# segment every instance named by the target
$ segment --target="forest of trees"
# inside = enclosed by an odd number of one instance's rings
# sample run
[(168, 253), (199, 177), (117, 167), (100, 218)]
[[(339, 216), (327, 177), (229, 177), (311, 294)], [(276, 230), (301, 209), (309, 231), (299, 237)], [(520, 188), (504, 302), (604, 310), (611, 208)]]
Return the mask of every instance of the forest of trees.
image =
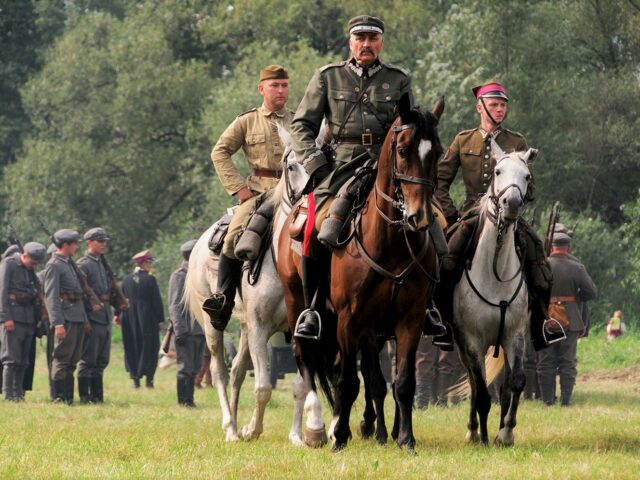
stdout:
[(573, 252), (582, 259), (601, 291), (593, 307), (593, 323), (603, 324), (613, 309), (623, 309), (628, 324), (638, 324), (640, 291), (640, 0), (501, 0), (489, 1), (413, 0), (224, 0), (0, 0), (0, 214), (9, 215), (24, 239), (48, 243), (36, 220), (41, 215), (52, 228), (102, 225), (112, 237), (110, 258), (123, 274), (132, 253), (151, 247), (158, 258), (157, 273), (162, 283), (179, 263), (178, 246), (187, 239), (199, 236), (232, 202), (217, 180), (209, 155), (220, 133), (236, 115), (261, 103), (256, 87), (260, 67), (276, 62), (289, 68), (291, 86), (289, 107), (295, 109), (315, 68), (348, 57), (346, 26), (347, 19), (363, 12), (383, 18), (387, 25), (382, 60), (411, 70), (416, 103), (430, 106), (438, 95), (445, 95), (447, 103), (439, 134), (446, 145), (458, 131), (478, 124), (470, 87), (495, 75), (506, 85), (511, 97), (508, 127), (522, 133), (541, 153), (534, 167), (537, 188), (536, 199), (525, 215), (543, 232), (553, 202), (561, 202), (561, 222), (577, 228)]

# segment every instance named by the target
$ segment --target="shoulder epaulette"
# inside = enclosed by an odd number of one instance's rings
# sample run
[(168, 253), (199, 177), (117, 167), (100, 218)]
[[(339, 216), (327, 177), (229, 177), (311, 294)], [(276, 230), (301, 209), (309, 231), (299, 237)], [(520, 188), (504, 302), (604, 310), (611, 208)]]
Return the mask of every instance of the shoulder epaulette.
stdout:
[(456, 136), (467, 136), (472, 134), (479, 129), (476, 128), (474, 128), (465, 130), (459, 132)]
[(330, 64), (324, 66), (319, 69), (320, 72), (324, 72), (326, 70), (330, 68), (334, 68), (341, 67), (345, 65), (346, 61), (341, 61), (343, 62), (339, 62)]
[(254, 111), (257, 111), (257, 107), (255, 107), (251, 109), (241, 113), (236, 117), (240, 117)]
[(505, 128), (504, 130), (509, 133), (511, 134), (519, 137), (524, 138), (524, 134), (523, 136), (521, 133)]
[(383, 65), (388, 68), (392, 70), (398, 71), (408, 77), (410, 74), (409, 70), (406, 69), (392, 64), (388, 64), (384, 63)]

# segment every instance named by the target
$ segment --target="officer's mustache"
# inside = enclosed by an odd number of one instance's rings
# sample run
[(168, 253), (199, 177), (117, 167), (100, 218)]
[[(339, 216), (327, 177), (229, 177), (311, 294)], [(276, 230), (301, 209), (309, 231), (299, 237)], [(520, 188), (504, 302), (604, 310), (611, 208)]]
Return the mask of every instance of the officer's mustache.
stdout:
[(361, 50), (361, 54), (363, 53), (367, 53), (374, 54), (373, 50), (367, 47), (366, 47)]

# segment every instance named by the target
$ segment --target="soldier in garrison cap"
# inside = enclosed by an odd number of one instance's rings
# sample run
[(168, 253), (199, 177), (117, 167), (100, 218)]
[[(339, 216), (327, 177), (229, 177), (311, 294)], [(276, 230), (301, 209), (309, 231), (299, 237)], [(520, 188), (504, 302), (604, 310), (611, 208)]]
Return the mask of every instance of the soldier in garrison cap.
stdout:
[(23, 251), (18, 250), (4, 258), (0, 265), (0, 360), (3, 366), (2, 389), (6, 401), (24, 401), (24, 377), (32, 357), (32, 347), (36, 326), (40, 319), (37, 314), (38, 310), (36, 306), (37, 298), (36, 282), (34, 270), (35, 266), (45, 260), (45, 247), (37, 242), (29, 242), (24, 247)]
[(577, 373), (577, 364), (576, 355), (578, 339), (586, 328), (583, 318), (581, 304), (597, 298), (597, 288), (583, 264), (576, 259), (568, 258), (572, 239), (567, 233), (555, 233), (552, 240), (551, 254), (549, 258), (554, 280), (551, 292), (550, 305), (554, 304), (566, 312), (569, 323), (566, 333), (567, 337), (565, 341), (552, 344), (549, 348), (537, 352), (537, 372), (540, 391), (544, 404), (551, 405), (555, 404), (556, 374), (560, 376), (561, 404), (566, 407), (570, 404)]
[[(78, 266), (85, 275), (89, 286), (93, 289), (103, 306), (102, 310), (89, 313), (88, 317), (92, 327), (92, 334), (85, 338), (82, 357), (79, 364), (78, 377), (78, 389), (80, 398), (83, 403), (102, 403), (104, 399), (103, 377), (104, 371), (110, 360), (112, 321), (115, 321), (111, 303), (113, 292), (112, 282), (106, 269), (104, 256), (107, 248), (107, 243), (110, 239), (104, 229), (100, 227), (89, 229), (83, 236), (88, 245), (85, 255), (79, 259)], [(116, 305), (117, 316), (122, 308), (126, 309), (126, 305)]]
[[(438, 178), (436, 196), (440, 202), (449, 223), (449, 253), (444, 257), (442, 267), (445, 276), (434, 296), (444, 319), (450, 323), (453, 319), (453, 286), (459, 279), (465, 261), (463, 257), (478, 222), (476, 206), (478, 200), (487, 190), (491, 184), (495, 160), (491, 154), (491, 141), (494, 140), (505, 153), (528, 150), (528, 146), (523, 136), (504, 127), (503, 123), (507, 115), (509, 98), (503, 85), (492, 79), (472, 89), (476, 102), (476, 110), (481, 118), (479, 127), (458, 133), (438, 165)], [(536, 350), (544, 348), (556, 338), (545, 338), (543, 331), (552, 277), (545, 257), (542, 243), (535, 232), (520, 218), (516, 242), (527, 255), (523, 260), (530, 298), (531, 322), (531, 338)], [(460, 168), (465, 188), (465, 198), (459, 211), (455, 206), (448, 191)], [(442, 348), (451, 349), (453, 344), (453, 333), (449, 326), (447, 335), (434, 340)], [(525, 200), (533, 200), (534, 183), (532, 177)]]
[(75, 230), (64, 229), (55, 232), (52, 239), (56, 246), (56, 251), (47, 264), (44, 274), (44, 281), (45, 301), (51, 324), (54, 328), (54, 345), (51, 372), (54, 394), (54, 401), (59, 402), (73, 403), (74, 390), (74, 372), (77, 364), (81, 357), (85, 334), (90, 334), (91, 328), (86, 314), (81, 281), (71, 258), (78, 251), (80, 236)]
[[(297, 157), (311, 177), (304, 193), (310, 193), (310, 204), (315, 206), (315, 211), (310, 212), (309, 221), (315, 217), (314, 239), (310, 248), (303, 251), (302, 262), (303, 289), (306, 308), (299, 320), (295, 336), (311, 338), (316, 337), (319, 330), (319, 314), (309, 309), (316, 291), (325, 290), (318, 287), (318, 280), (327, 266), (329, 253), (320, 243), (335, 248), (343, 222), (351, 208), (353, 199), (347, 192), (360, 188), (359, 182), (350, 183), (357, 168), (376, 160), (387, 132), (395, 117), (395, 108), (403, 95), (408, 95), (412, 103), (411, 78), (407, 71), (394, 65), (383, 63), (380, 58), (384, 42), (385, 23), (380, 19), (366, 14), (348, 20), (347, 28), (350, 59), (324, 66), (315, 72), (307, 87), (292, 123), (293, 148)], [(324, 118), (328, 123), (324, 147), (319, 149), (315, 142)], [(438, 333), (443, 326), (436, 322), (433, 326)], [(317, 299), (315, 305), (323, 305), (325, 300)], [(334, 197), (339, 197), (339, 201), (333, 202)]]
[(190, 254), (197, 240), (191, 240), (181, 245), (180, 250), (183, 258), (182, 265), (170, 275), (168, 291), (169, 314), (173, 327), (175, 337), (177, 370), (177, 390), (178, 404), (187, 407), (195, 407), (194, 397), (195, 377), (199, 370), (203, 353), (205, 346), (204, 333), (200, 325), (192, 316), (183, 303), (184, 288)]
[[(266, 197), (266, 193), (276, 186), (282, 171), (281, 159), (284, 153), (284, 147), (278, 134), (278, 125), (288, 130), (294, 113), (286, 107), (289, 90), (288, 72), (284, 67), (277, 65), (269, 65), (261, 70), (258, 90), (263, 99), (262, 105), (239, 115), (223, 133), (213, 149), (211, 157), (218, 176), (228, 194), (236, 197), (239, 204), (233, 214), (219, 259), (217, 289), (213, 296), (205, 301), (203, 308), (210, 314), (212, 326), (218, 330), (224, 330), (230, 318), (234, 303), (235, 293), (240, 281), (242, 264), (241, 259), (236, 258), (235, 251), (236, 238), (255, 209), (257, 217), (265, 218), (267, 222), (249, 222), (248, 230), (256, 231), (258, 238), (264, 233), (273, 215), (273, 205)], [(242, 148), (246, 160), (252, 168), (251, 174), (245, 179), (241, 176), (232, 160), (232, 156)]]
[(136, 265), (134, 272), (125, 276), (122, 282), (122, 289), (125, 296), (129, 301), (129, 307), (121, 313), (121, 322), (123, 342), (125, 357), (125, 366), (133, 382), (134, 388), (140, 388), (140, 378), (146, 377), (146, 388), (154, 388), (154, 377), (157, 366), (159, 346), (160, 348), (159, 329), (164, 319), (164, 311), (159, 288), (155, 277), (151, 274), (154, 258), (150, 250), (144, 250), (133, 256), (132, 260)]

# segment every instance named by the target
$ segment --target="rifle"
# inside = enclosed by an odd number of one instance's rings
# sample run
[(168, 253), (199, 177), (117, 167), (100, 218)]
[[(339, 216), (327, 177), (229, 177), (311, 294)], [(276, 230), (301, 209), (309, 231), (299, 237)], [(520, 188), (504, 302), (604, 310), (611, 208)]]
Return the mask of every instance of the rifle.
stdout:
[[(36, 297), (35, 309), (36, 327), (37, 336), (40, 337), (46, 333), (46, 328), (49, 318), (44, 299), (44, 292), (39, 280), (33, 269), (29, 270), (29, 272), (34, 288)], [(20, 253), (25, 253), (22, 244), (19, 239), (17, 232), (7, 215), (5, 220), (9, 230), (8, 242), (17, 246)]]
[(168, 354), (170, 347), (171, 337), (173, 336), (174, 332), (173, 324), (169, 319), (167, 330), (161, 346), (161, 350), (166, 354)]
[(100, 258), (111, 284), (110, 303), (116, 310), (116, 314), (118, 314), (123, 310), (127, 310), (129, 307), (129, 302), (122, 289), (117, 282), (117, 278), (111, 266), (104, 255), (101, 255)]
[[(88, 307), (88, 311), (93, 311), (95, 312), (101, 310), (103, 307), (102, 303), (88, 283), (86, 277), (73, 260), (69, 256), (69, 263), (78, 277), (85, 299), (85, 306)], [(54, 236), (48, 227), (44, 222), (41, 217), (37, 217), (42, 229), (49, 238), (51, 242), (58, 246)], [(86, 304), (88, 299), (88, 305)]]
[(544, 246), (545, 250), (545, 254), (548, 258), (551, 252), (551, 248), (556, 224), (559, 220), (559, 202), (556, 201), (553, 206), (550, 214), (546, 233), (545, 238), (545, 244)]

